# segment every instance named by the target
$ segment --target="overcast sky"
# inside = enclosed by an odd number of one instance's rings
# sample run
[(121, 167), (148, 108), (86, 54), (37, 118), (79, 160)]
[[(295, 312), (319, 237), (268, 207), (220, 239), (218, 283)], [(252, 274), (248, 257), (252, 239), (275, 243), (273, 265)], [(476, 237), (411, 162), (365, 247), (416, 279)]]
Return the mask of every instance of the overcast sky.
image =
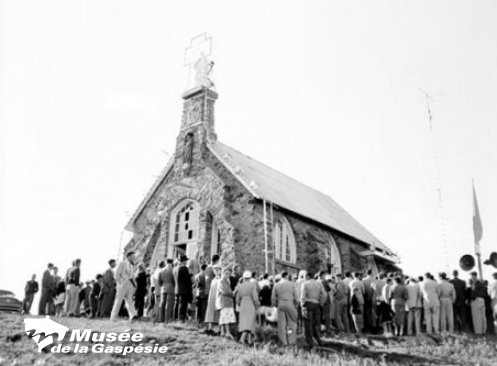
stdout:
[[(117, 255), (124, 225), (172, 154), (181, 119), (181, 95), (185, 88), (184, 50), (193, 36), (206, 31), (214, 37), (215, 82), (220, 97), (216, 105), (216, 130), (221, 141), (330, 195), (379, 238), (398, 253), (408, 274), (446, 269), (437, 187), (442, 191), (450, 268), (457, 268), (460, 255), (473, 252), (471, 178), (475, 178), (484, 230), (482, 248), (484, 257), (497, 248), (497, 21), (496, 1), (247, 1), (0, 1), (0, 288), (14, 290), (21, 298), (24, 283), (35, 272), (39, 277), (50, 260), (65, 272), (73, 258), (82, 258), (82, 277), (87, 280), (106, 268), (106, 260)], [(430, 139), (425, 99), (420, 90), (432, 93), (433, 144)], [(438, 160), (440, 180), (437, 184), (435, 156)]]

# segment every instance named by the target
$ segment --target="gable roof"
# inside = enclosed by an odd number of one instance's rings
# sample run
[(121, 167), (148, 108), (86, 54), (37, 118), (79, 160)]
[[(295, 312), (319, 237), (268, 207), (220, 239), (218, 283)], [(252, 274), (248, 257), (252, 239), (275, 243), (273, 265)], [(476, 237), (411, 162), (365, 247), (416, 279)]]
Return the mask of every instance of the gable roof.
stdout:
[(396, 255), (384, 244), (356, 220), (329, 196), (302, 183), (218, 141), (211, 141), (207, 146), (244, 186), (257, 198), (269, 201), (276, 205), (334, 229), (369, 245), (376, 250), (379, 249), (390, 257), (392, 261), (397, 261)]

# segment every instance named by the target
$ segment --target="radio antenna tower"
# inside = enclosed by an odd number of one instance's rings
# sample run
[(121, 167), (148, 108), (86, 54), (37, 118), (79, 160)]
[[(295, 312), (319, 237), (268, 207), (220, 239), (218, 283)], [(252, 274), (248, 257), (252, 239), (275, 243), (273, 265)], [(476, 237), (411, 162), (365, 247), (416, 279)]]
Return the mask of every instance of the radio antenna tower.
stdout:
[(431, 102), (433, 102), (433, 98), (425, 91), (421, 90), (425, 98), (427, 110), (429, 126), (429, 136), (432, 153), (432, 156), (434, 163), (435, 174), (434, 172), (436, 189), (438, 198), (439, 214), (444, 256), (444, 263), (446, 271), (450, 270), (449, 269), (448, 256), (448, 250), (447, 237), (445, 217), (445, 210), (441, 186), (440, 175), (439, 159), (437, 153), (434, 134), (433, 123), (433, 116), (431, 108)]

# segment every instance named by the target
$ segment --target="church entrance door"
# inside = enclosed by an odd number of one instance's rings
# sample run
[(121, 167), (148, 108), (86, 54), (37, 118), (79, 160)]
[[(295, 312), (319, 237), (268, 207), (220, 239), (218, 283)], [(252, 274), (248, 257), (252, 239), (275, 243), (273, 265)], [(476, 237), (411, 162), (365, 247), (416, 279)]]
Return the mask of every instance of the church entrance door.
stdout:
[(173, 246), (172, 255), (173, 258), (178, 258), (186, 253), (186, 244), (178, 244), (180, 245), (175, 245)]

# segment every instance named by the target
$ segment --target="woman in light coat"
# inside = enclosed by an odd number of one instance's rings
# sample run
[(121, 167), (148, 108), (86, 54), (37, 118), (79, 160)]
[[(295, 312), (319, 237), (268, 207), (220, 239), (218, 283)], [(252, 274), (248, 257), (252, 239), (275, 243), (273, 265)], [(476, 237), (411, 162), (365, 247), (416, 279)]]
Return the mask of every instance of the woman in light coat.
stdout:
[(250, 346), (253, 342), (253, 335), (255, 334), (256, 318), (257, 312), (256, 310), (259, 304), (256, 282), (251, 281), (252, 275), (250, 271), (244, 271), (242, 281), (235, 289), (236, 303), (239, 310), (239, 319), (238, 328), (241, 335), (240, 342), (249, 344)]

